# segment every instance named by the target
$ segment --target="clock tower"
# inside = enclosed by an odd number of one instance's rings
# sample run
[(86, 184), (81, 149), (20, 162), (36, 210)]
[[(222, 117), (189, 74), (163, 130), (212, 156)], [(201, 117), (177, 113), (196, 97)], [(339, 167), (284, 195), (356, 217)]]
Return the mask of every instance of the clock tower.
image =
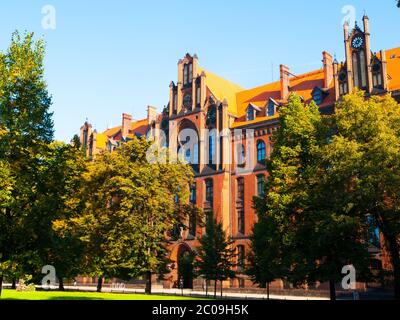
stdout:
[(369, 27), (369, 18), (364, 14), (363, 21), (363, 30), (356, 24), (353, 30), (349, 33), (349, 25), (347, 21), (344, 25), (345, 62), (340, 63), (335, 60), (334, 64), (335, 96), (337, 99), (346, 94), (354, 92), (355, 88), (363, 90), (368, 94), (381, 94), (388, 91), (388, 81), (386, 51), (382, 49), (378, 54), (371, 51)]

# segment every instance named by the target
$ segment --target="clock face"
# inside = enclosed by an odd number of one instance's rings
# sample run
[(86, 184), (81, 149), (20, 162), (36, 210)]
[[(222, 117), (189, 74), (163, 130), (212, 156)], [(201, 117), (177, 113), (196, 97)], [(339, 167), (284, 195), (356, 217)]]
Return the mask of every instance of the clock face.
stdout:
[(352, 44), (353, 48), (358, 49), (362, 47), (364, 42), (363, 38), (360, 36), (358, 36), (353, 39)]

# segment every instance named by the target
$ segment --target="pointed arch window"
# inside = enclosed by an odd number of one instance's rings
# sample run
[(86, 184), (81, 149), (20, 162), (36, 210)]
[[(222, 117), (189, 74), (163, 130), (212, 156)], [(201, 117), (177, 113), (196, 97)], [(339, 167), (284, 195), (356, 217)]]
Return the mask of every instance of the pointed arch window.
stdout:
[(365, 52), (363, 50), (359, 51), (353, 52), (353, 70), (354, 86), (361, 89), (365, 89), (367, 86), (367, 78), (366, 63)]

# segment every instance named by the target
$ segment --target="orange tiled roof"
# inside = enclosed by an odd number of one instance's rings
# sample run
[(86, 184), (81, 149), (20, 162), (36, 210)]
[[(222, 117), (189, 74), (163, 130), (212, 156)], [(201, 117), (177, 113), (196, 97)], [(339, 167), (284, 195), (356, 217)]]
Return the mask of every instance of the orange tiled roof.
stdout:
[(387, 67), (389, 79), (388, 80), (389, 91), (393, 91), (400, 90), (400, 47), (396, 48), (390, 49), (386, 51)]
[(117, 126), (119, 127), (115, 127), (108, 129), (104, 132), (102, 133), (109, 137), (112, 137), (113, 136), (121, 130), (122, 126)]
[(133, 134), (147, 135), (148, 125), (148, 120), (147, 118), (145, 119), (139, 120), (135, 122), (132, 122), (132, 124), (130, 130), (132, 133)]
[(204, 71), (206, 75), (206, 85), (211, 92), (216, 98), (222, 102), (225, 98), (228, 103), (228, 112), (234, 115), (238, 115), (236, 96), (236, 94), (246, 89), (213, 73), (205, 70), (199, 67), (199, 75)]
[[(312, 91), (317, 87), (328, 89), (329, 95), (321, 106), (334, 102), (334, 82), (332, 81), (329, 88), (324, 88), (324, 70), (322, 69), (317, 70), (293, 77), (289, 78), (290, 92), (294, 92), (304, 98), (305, 102), (309, 103), (312, 99)], [(260, 107), (265, 107), (269, 99), (271, 98), (279, 102), (283, 102), (280, 100), (281, 96), (280, 90), (281, 88), (280, 81), (271, 83), (238, 93), (237, 96), (237, 102), (238, 116), (242, 117), (246, 114), (246, 110), (249, 104), (251, 103)]]

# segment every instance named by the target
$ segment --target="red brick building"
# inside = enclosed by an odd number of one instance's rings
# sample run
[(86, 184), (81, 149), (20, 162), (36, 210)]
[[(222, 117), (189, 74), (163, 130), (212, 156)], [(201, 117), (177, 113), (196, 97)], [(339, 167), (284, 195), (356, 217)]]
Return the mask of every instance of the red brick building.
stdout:
[[(363, 16), (363, 29), (357, 26), (350, 30), (348, 24), (344, 24), (345, 61), (340, 63), (327, 52), (322, 53), (322, 65), (320, 69), (299, 75), (292, 74), (287, 66), (280, 65), (280, 81), (247, 90), (200, 67), (198, 57), (187, 54), (178, 64), (178, 77), (176, 82), (171, 82), (169, 88), (169, 103), (160, 115), (154, 107), (148, 107), (148, 118), (138, 121), (133, 121), (130, 115), (124, 114), (121, 126), (97, 133), (88, 122), (82, 126), (80, 136), (89, 156), (93, 156), (104, 150), (112, 151), (116, 146), (134, 137), (148, 134), (160, 138), (157, 128), (165, 133), (165, 140), (161, 143), (168, 147), (171, 155), (184, 157), (192, 164), (197, 183), (193, 187), (191, 201), (206, 211), (212, 211), (234, 241), (239, 254), (238, 261), (243, 261), (248, 249), (250, 233), (257, 217), (252, 207), (252, 198), (263, 193), (263, 184), (268, 175), (265, 166), (265, 161), (272, 149), (271, 138), (279, 123), (279, 107), (286, 103), (290, 93), (295, 92), (307, 103), (313, 100), (317, 103), (322, 114), (334, 113), (335, 103), (345, 94), (353, 92), (357, 88), (366, 91), (367, 95), (384, 94), (389, 92), (400, 101), (400, 48), (372, 52), (371, 47), (368, 17)], [(186, 227), (180, 235), (180, 239), (171, 245), (171, 258), (174, 262), (169, 285), (176, 283), (178, 258), (198, 245), (197, 237), (201, 236), (203, 230), (191, 219), (185, 222)], [(225, 286), (237, 287), (252, 286), (245, 276), (240, 276)], [(386, 256), (381, 257), (379, 248), (374, 248), (380, 261), (387, 267), (388, 263)]]

